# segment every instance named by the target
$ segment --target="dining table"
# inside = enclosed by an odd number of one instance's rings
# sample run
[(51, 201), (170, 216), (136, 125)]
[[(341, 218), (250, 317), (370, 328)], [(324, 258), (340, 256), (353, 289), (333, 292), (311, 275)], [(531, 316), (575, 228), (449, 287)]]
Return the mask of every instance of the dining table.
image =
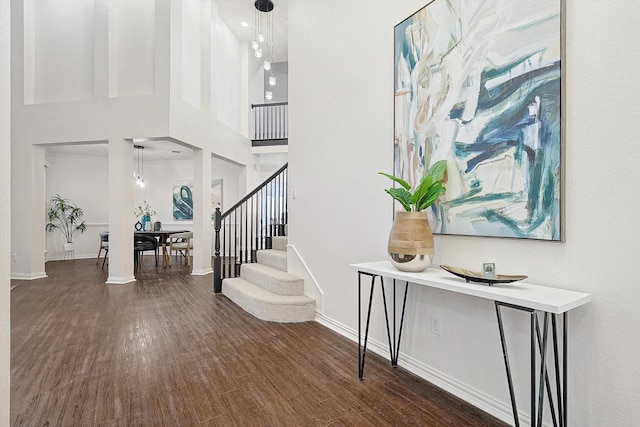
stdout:
[(162, 247), (163, 268), (166, 268), (169, 254), (167, 252), (167, 245), (170, 235), (176, 233), (180, 233), (190, 231), (188, 230), (154, 230), (144, 231), (135, 231), (135, 234), (145, 235), (152, 236), (158, 239), (159, 243)]

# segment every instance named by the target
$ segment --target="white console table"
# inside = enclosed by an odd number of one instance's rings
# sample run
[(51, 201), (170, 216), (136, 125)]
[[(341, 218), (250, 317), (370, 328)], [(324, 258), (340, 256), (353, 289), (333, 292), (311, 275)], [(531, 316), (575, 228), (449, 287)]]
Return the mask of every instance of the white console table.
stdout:
[[(589, 302), (593, 298), (590, 294), (531, 284), (522, 281), (492, 286), (478, 283), (470, 283), (443, 270), (432, 268), (420, 273), (410, 273), (399, 271), (388, 261), (380, 261), (350, 265), (358, 271), (358, 324), (359, 346), (359, 378), (363, 379), (367, 343), (374, 287), (377, 277), (381, 286), (392, 367), (397, 367), (397, 363), (409, 285), (425, 286), (494, 301), (515, 425), (520, 425), (502, 319), (501, 308), (521, 310), (530, 314), (530, 377), (531, 399), (531, 426), (542, 426), (545, 385), (554, 426), (567, 427), (567, 344), (568, 340), (567, 317), (568, 311)], [(371, 284), (364, 337), (362, 342), (361, 288), (363, 276), (370, 277)], [(389, 316), (387, 306), (384, 278), (393, 279), (393, 326), (390, 330)], [(396, 329), (396, 281), (405, 282), (403, 301), (399, 327)], [(562, 327), (562, 351), (558, 350), (558, 329), (556, 319), (557, 315), (561, 315)], [(549, 338), (551, 332), (553, 365), (548, 367), (547, 358)], [(551, 366), (555, 376), (556, 396), (554, 400), (549, 374)], [(542, 322), (539, 318), (538, 313), (542, 314)], [(561, 365), (559, 353), (563, 356)]]

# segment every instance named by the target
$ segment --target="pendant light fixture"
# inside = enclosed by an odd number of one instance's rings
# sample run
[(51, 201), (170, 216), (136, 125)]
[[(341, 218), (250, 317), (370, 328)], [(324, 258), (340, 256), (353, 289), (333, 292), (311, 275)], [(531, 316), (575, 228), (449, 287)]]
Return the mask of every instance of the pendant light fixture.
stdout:
[[(263, 70), (269, 73), (268, 82), (270, 86), (276, 86), (276, 78), (273, 74), (273, 13), (274, 5), (271, 0), (256, 0), (254, 4), (255, 8), (255, 37), (251, 44), (254, 54), (256, 58), (264, 58), (263, 65)], [(265, 92), (265, 99), (270, 101), (273, 97), (273, 92), (269, 90)]]
[(138, 187), (143, 188), (145, 187), (144, 176), (143, 177), (144, 172), (143, 167), (144, 146), (138, 145), (134, 145), (134, 147), (137, 151), (137, 163), (136, 170), (134, 173), (135, 182)]

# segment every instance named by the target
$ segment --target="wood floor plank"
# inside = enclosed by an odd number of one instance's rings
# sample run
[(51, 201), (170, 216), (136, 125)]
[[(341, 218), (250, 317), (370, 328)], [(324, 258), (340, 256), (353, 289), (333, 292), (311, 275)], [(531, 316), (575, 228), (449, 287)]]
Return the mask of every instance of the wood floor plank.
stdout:
[(11, 293), (11, 425), (16, 426), (321, 426), (501, 426), (505, 424), (400, 368), (394, 369), (385, 358), (371, 353), (367, 355), (367, 377), (363, 382), (357, 379), (357, 344), (314, 322), (299, 324), (280, 324), (261, 321), (249, 315), (225, 297), (212, 294), (211, 276), (191, 276), (186, 265), (177, 264), (171, 269), (156, 268), (153, 260), (145, 259), (134, 283), (123, 285), (105, 285), (107, 274), (94, 260), (47, 262), (48, 278), (25, 282), (13, 282), (17, 286)]

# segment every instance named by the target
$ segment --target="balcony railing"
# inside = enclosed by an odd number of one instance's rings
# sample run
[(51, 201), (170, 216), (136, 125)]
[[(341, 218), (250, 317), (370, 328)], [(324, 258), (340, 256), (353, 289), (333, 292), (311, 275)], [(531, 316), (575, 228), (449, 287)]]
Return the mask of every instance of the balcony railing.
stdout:
[(252, 140), (254, 146), (267, 145), (282, 145), (287, 144), (288, 138), (288, 102), (278, 102), (280, 103), (258, 104), (252, 104), (253, 120), (253, 135)]

